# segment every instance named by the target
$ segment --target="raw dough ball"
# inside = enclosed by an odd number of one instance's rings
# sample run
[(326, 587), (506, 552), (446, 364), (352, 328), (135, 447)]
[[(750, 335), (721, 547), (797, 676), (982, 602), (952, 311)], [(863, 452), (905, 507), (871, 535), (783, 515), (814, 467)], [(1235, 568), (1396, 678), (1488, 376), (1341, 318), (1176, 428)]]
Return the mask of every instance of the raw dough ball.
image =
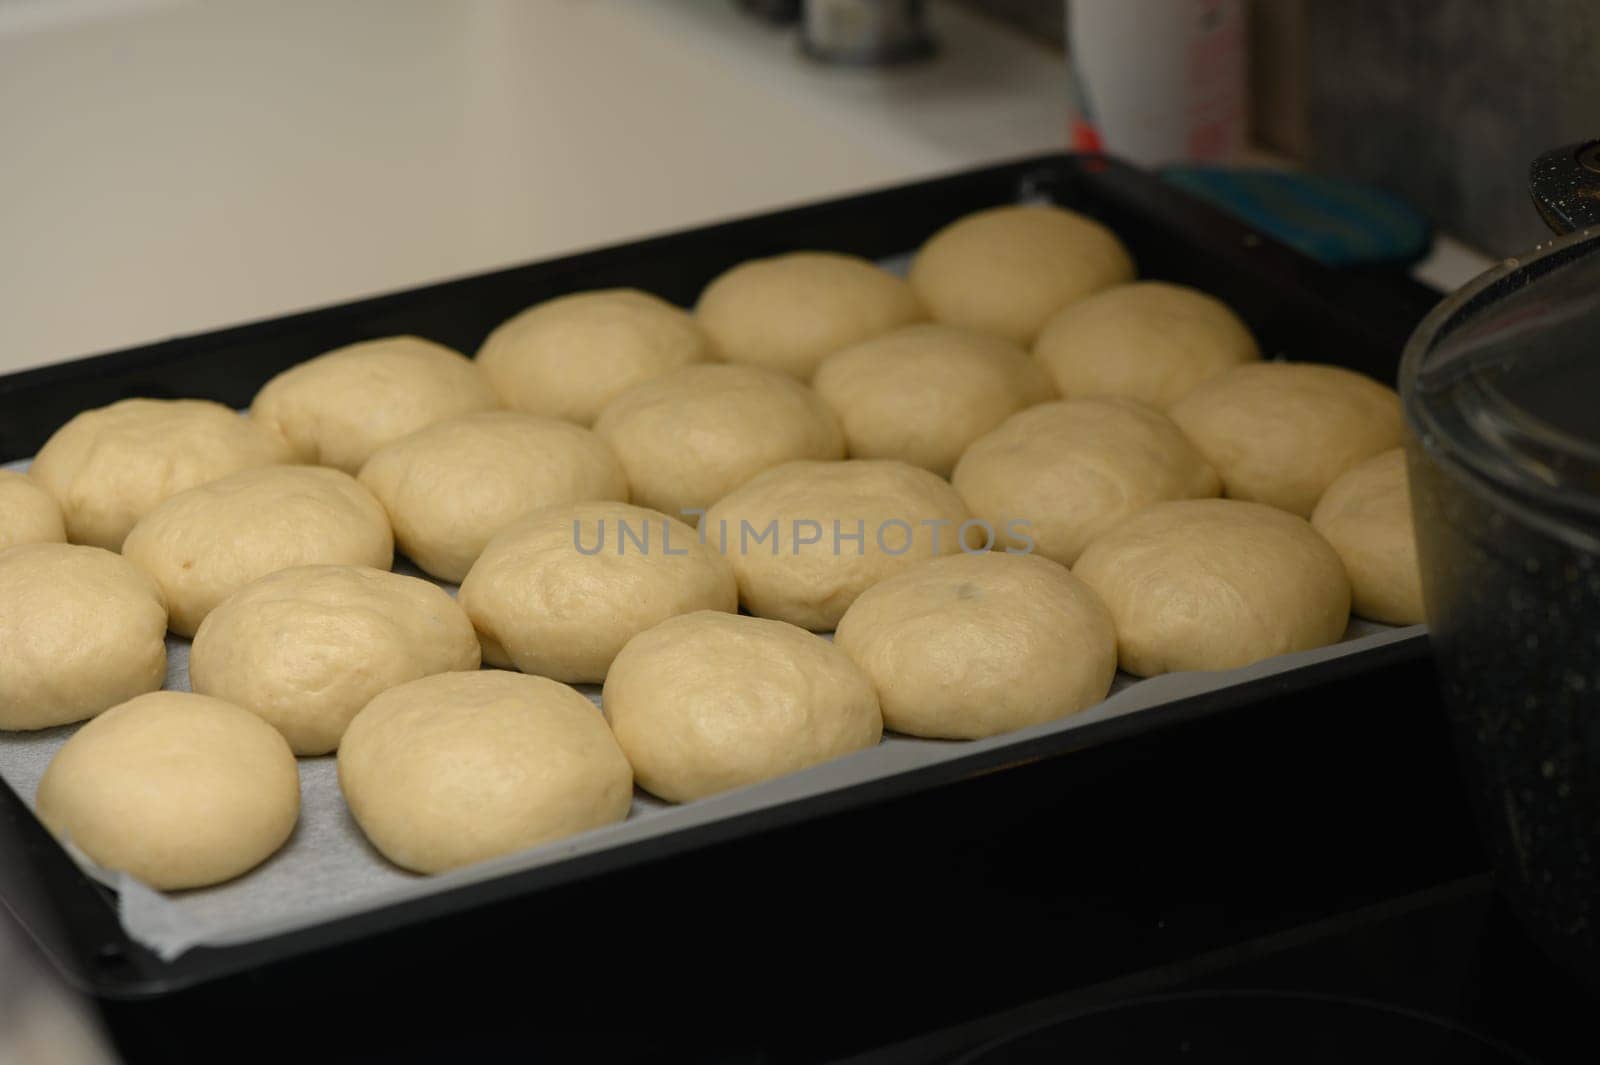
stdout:
[(282, 466), (243, 472), (172, 496), (140, 521), (125, 541), (123, 555), (153, 576), (165, 595), (172, 632), (191, 637), (207, 614), (232, 593), (259, 578), (282, 569), (316, 563), (363, 565), (388, 570), (393, 563), (393, 540), (383, 506), (350, 476), (331, 469), (302, 466)]
[(354, 475), (377, 448), (430, 424), (455, 416), (498, 408), (499, 401), (489, 383), (470, 359), (440, 344), (410, 335), (360, 342), (323, 354), (282, 372), (264, 384), (251, 405), (251, 415), (284, 434), (300, 462), (330, 466)]
[(1333, 366), (1277, 362), (1241, 365), (1198, 386), (1170, 409), (1170, 416), (1194, 442), (1222, 478), (1224, 493), (1231, 498), (1266, 503), (1308, 518), (1323, 493), (1339, 475), (1365, 459), (1402, 443), (1404, 434), (1399, 398), (1394, 391), (1363, 375)]
[(1140, 677), (1185, 670), (1221, 670), (1240, 667), (1271, 656), (1328, 645), (1341, 639), (1348, 625), (1350, 588), (1336, 552), (1303, 519), (1262, 504), (1220, 499), (1154, 503), (1088, 546), (1072, 571), (1099, 593), (1115, 619), (1121, 668)]
[(573, 294), (543, 302), (506, 321), (491, 333), (478, 352), (477, 363), (507, 407), (591, 426), (607, 402), (638, 383), (710, 357), (709, 343), (691, 314), (659, 298), (635, 289), (613, 289)]
[(37, 729), (79, 721), (144, 692), (160, 689), (166, 674), (166, 611), (156, 582), (131, 563), (104, 549), (55, 543), (20, 545), (0, 552), (0, 722), (0, 729)]
[(701, 612), (673, 618), (631, 639), (617, 659), (602, 693), (605, 713), (643, 788), (668, 801), (682, 802), (775, 778), (878, 744), (883, 722), (869, 677), (842, 652), (823, 639), (781, 622), (716, 612)]
[(542, 844), (624, 819), (632, 803), (632, 771), (600, 712), (585, 696), (553, 680), (500, 671), (442, 673), (398, 686), (373, 699), (349, 726), (338, 754), (339, 783), (353, 815), (372, 844), (396, 865), (419, 872), (436, 873)]
[(223, 699), (256, 713), (283, 734), (297, 755), (322, 755), (335, 749), (350, 720), (375, 696), (402, 683), (436, 673), (479, 668), (479, 644), (467, 615), (443, 589), (424, 580), (361, 566), (317, 565), (280, 570), (235, 591), (207, 616), (196, 633), (188, 664), (193, 691)]
[(70, 541), (118, 550), (134, 524), (162, 501), (179, 492), (243, 470), (291, 461), (290, 447), (278, 433), (220, 404), (201, 400), (130, 399), (78, 414), (53, 434), (35, 458), (29, 472), (61, 505)]
[(198, 694), (162, 691), (139, 696), (109, 710), (81, 728), (56, 753), (38, 786), (37, 814), (54, 835), (73, 844), (101, 867), (125, 872), (158, 890), (180, 890), (224, 882), (248, 871), (276, 852), (291, 835), (299, 813), (299, 781), (296, 761), (283, 737), (253, 714), (221, 700)]
[(1259, 360), (1261, 352), (1248, 328), (1225, 303), (1193, 288), (1148, 280), (1106, 289), (1065, 307), (1049, 320), (1034, 346), (1034, 354), (1047, 367), (1060, 394), (1068, 398), (1110, 395), (1136, 399), (1164, 411), (1198, 384), (1238, 364)]
[(812, 385), (840, 418), (851, 457), (898, 459), (947, 477), (961, 454), (971, 442), (1020, 409), (1054, 398), (1055, 392), (1044, 369), (1022, 349), (997, 337), (945, 325), (927, 323), (911, 325), (832, 354), (822, 363)]
[(1116, 673), (1117, 651), (1111, 616), (1096, 594), (1061, 565), (1038, 556), (986, 552), (930, 560), (866, 590), (840, 620), (834, 643), (872, 677), (887, 727), (906, 734), (939, 738), (966, 739), (991, 736), (1073, 714), (1103, 700)]
[(724, 360), (773, 368), (808, 381), (824, 357), (839, 349), (926, 317), (909, 285), (865, 259), (851, 255), (815, 251), (791, 253), (742, 263), (715, 278), (702, 293), (696, 308), (697, 319)]
[(589, 430), (564, 421), (511, 412), (489, 412), (442, 421), (380, 448), (362, 469), (358, 480), (376, 496), (387, 510), (399, 548), (425, 571), (443, 580), (460, 583), (491, 537), (521, 515), (542, 506), (586, 500), (626, 500), (629, 491), (621, 466), (607, 445)]
[(845, 456), (844, 438), (836, 417), (812, 390), (779, 372), (750, 366), (707, 365), (690, 367), (637, 386), (610, 403), (594, 427), (622, 461), (634, 502), (696, 524), (699, 515), (684, 512), (704, 509), (764, 469), (795, 459), (839, 459)]
[(55, 498), (34, 480), (22, 473), (0, 469), (0, 551), (15, 545), (27, 543), (60, 543), (67, 539), (61, 509)]
[(1402, 625), (1420, 624), (1426, 620), (1404, 448), (1387, 450), (1347, 471), (1334, 481), (1318, 504), (1311, 519), (1314, 528), (1331, 544), (1344, 563), (1352, 588), (1353, 612), (1372, 621)]
[(927, 558), (962, 551), (964, 540), (980, 547), (985, 538), (948, 482), (926, 470), (890, 460), (853, 460), (846, 462), (792, 462), (763, 473), (710, 508), (700, 531), (728, 557), (738, 578), (741, 601), (750, 612), (818, 631), (832, 630), (854, 600), (869, 587)]
[(738, 591), (732, 568), (691, 526), (654, 511), (621, 503), (581, 503), (539, 509), (519, 520), (492, 541), (461, 587), (460, 601), (482, 637), (488, 662), (573, 683), (603, 681), (614, 657), (631, 637), (674, 615), (701, 610), (737, 611)]
[(924, 244), (913, 261), (909, 277), (917, 296), (936, 320), (1002, 336), (1024, 346), (1031, 343), (1051, 316), (1063, 307), (1103, 288), (1133, 280), (1136, 271), (1130, 256), (1112, 230), (1080, 214), (1047, 204), (995, 207), (966, 216), (940, 230)]
[(1106, 397), (1045, 404), (1020, 413), (974, 443), (960, 459), (951, 481), (971, 511), (995, 529), (1000, 545), (1012, 551), (1033, 551), (1070, 566), (1090, 541), (1145, 506), (1156, 501), (1213, 496), (1221, 490), (1218, 477), (1197, 450), (1167, 417), (1133, 400)]

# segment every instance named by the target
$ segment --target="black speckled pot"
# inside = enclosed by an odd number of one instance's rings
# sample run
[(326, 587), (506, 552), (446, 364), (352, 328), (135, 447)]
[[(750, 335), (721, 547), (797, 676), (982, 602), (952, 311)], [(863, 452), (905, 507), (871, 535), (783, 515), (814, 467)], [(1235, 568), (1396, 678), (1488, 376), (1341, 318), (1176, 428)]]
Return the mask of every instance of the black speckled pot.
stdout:
[[(1600, 275), (1600, 229), (1566, 235), (1489, 273), (1443, 303), (1417, 328), (1402, 361), (1401, 388), (1412, 435), (1408, 462), (1427, 613), (1446, 700), (1453, 713), (1458, 745), (1504, 890), (1537, 939), (1600, 994), (1600, 510), (1600, 486), (1588, 472), (1588, 458), (1542, 449), (1548, 441), (1486, 431), (1501, 412), (1480, 419), (1473, 403), (1496, 404), (1498, 393), (1464, 399), (1428, 379), (1423, 364), (1476, 330), (1502, 336), (1487, 372), (1525, 355), (1536, 359), (1551, 351), (1591, 350), (1600, 364), (1600, 318), (1583, 313), (1595, 290), (1587, 281)], [(1600, 394), (1581, 397), (1600, 422)]]

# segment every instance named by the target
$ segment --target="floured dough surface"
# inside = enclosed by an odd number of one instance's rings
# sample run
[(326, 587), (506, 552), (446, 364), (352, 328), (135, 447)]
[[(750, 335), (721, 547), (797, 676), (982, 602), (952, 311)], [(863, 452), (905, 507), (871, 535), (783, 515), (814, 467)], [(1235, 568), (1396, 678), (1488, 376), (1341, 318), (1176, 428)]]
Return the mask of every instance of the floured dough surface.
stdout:
[(878, 744), (883, 723), (870, 679), (844, 653), (820, 637), (782, 622), (718, 612), (702, 612), (675, 617), (633, 638), (618, 657), (603, 689), (604, 710), (642, 788), (669, 801), (682, 802), (779, 777)]
[(1403, 443), (1404, 430), (1398, 395), (1391, 389), (1354, 371), (1327, 365), (1271, 362), (1240, 365), (1201, 384), (1171, 408), (1170, 416), (1203, 453), (1222, 478), (1224, 494), (1231, 498), (1266, 503), (1307, 518), (1336, 477), (1364, 460)]
[(1396, 625), (1420, 624), (1426, 620), (1405, 453), (1402, 447), (1380, 453), (1345, 472), (1329, 486), (1312, 515), (1312, 525), (1331, 544), (1344, 563), (1352, 588), (1353, 612), (1372, 621)]
[(153, 577), (167, 602), (171, 631), (191, 637), (208, 613), (234, 592), (262, 576), (295, 566), (315, 564), (350, 564), (388, 570), (393, 564), (393, 541), (388, 519), (381, 504), (353, 478), (336, 470), (308, 466), (281, 466), (243, 472), (172, 496), (141, 520), (125, 541), (123, 555)]
[(925, 559), (958, 552), (964, 543), (986, 539), (976, 527), (966, 527), (970, 515), (950, 484), (927, 470), (890, 460), (851, 460), (843, 462), (792, 462), (765, 472), (719, 501), (702, 520), (701, 531), (729, 559), (738, 578), (741, 603), (751, 613), (817, 631), (832, 630), (852, 602), (869, 587)]
[(478, 640), (463, 610), (444, 590), (428, 581), (363, 566), (315, 565), (284, 569), (246, 585), (225, 599), (199, 626), (190, 652), (189, 673), (193, 690), (229, 701), (255, 713), (281, 733), (297, 755), (321, 755), (334, 750), (350, 720), (376, 695), (398, 685), (430, 674), (478, 668), (480, 656)]
[(185, 490), (243, 470), (291, 461), (289, 446), (279, 433), (218, 403), (200, 400), (129, 399), (76, 415), (50, 437), (30, 465), (30, 475), (56, 498), (62, 509), (69, 541), (118, 550), (134, 524), (163, 500)]
[(732, 567), (688, 525), (655, 511), (620, 503), (580, 503), (538, 509), (514, 523), (492, 541), (461, 587), (459, 600), (482, 636), (488, 662), (573, 683), (601, 683), (618, 652), (633, 636), (675, 615), (701, 610), (737, 611), (737, 587)]
[(699, 516), (687, 512), (706, 508), (755, 475), (781, 463), (801, 459), (842, 459), (845, 454), (844, 437), (837, 418), (814, 391), (781, 372), (754, 366), (698, 365), (640, 384), (610, 403), (594, 427), (621, 461), (631, 489), (631, 501), (696, 524)]
[(504, 404), (511, 409), (591, 425), (608, 402), (632, 386), (711, 356), (709, 342), (691, 314), (653, 295), (634, 289), (609, 289), (567, 295), (538, 304), (506, 321), (489, 335), (475, 359)]
[(908, 276), (915, 292), (935, 320), (1000, 336), (1022, 345), (1031, 345), (1050, 317), (1065, 306), (1102, 289), (1133, 280), (1135, 270), (1130, 255), (1112, 230), (1080, 213), (1049, 205), (1015, 205), (990, 208), (959, 219), (935, 233), (917, 253)]
[(253, 399), (250, 415), (282, 434), (294, 450), (296, 461), (332, 467), (354, 475), (377, 448), (435, 422), (460, 415), (498, 408), (501, 402), (475, 362), (445, 346), (415, 336), (397, 336), (361, 342), (336, 349), (285, 370), (267, 382)]
[(283, 737), (255, 715), (221, 700), (192, 693), (155, 692), (121, 703), (82, 727), (59, 749), (39, 784), (36, 807), (40, 818), (58, 838), (72, 843), (102, 867), (128, 873), (157, 890), (180, 890), (224, 882), (252, 869), (277, 851), (291, 835), (299, 813), (299, 778), (295, 759)]
[(12, 546), (29, 543), (60, 543), (66, 540), (65, 524), (59, 504), (53, 496), (26, 474), (9, 470), (0, 470), (0, 551)]
[(1185, 670), (1220, 670), (1240, 667), (1271, 656), (1325, 646), (1340, 640), (1348, 625), (1350, 590), (1342, 564), (1331, 546), (1302, 518), (1262, 504), (1214, 498), (1153, 504), (1088, 545), (1072, 572), (1095, 590), (1110, 609), (1116, 627), (1121, 668), (1140, 677)]
[(625, 818), (632, 802), (632, 770), (601, 714), (583, 694), (554, 680), (500, 671), (442, 673), (396, 687), (375, 698), (351, 723), (338, 754), (339, 782), (355, 819), (374, 846), (396, 865), (421, 873), (435, 873), (532, 847)]
[(1144, 281), (1107, 288), (1065, 307), (1051, 318), (1035, 343), (1034, 353), (1049, 372), (1063, 397), (1119, 396), (1136, 399), (1163, 411), (1202, 382), (1236, 365), (1261, 359), (1258, 345), (1245, 323), (1222, 301), (1190, 287), (1165, 282)]
[(1133, 400), (1103, 397), (1044, 404), (1019, 413), (976, 441), (962, 456), (951, 481), (971, 511), (996, 529), (1002, 547), (1033, 552), (1070, 566), (1091, 540), (1149, 504), (1164, 500), (1216, 496), (1220, 490), (1220, 480), (1198, 450), (1166, 416)]
[(833, 642), (872, 677), (887, 728), (903, 733), (936, 738), (967, 739), (996, 735), (1076, 713), (1105, 698), (1118, 665), (1112, 617), (1095, 592), (1059, 564), (1038, 556), (984, 551), (926, 561), (865, 591), (843, 616)]
[(104, 548), (48, 543), (15, 546), (0, 552), (0, 729), (37, 729), (81, 721), (140, 694), (160, 688), (165, 678), (167, 613), (157, 584), (135, 565)]
[(917, 323), (832, 354), (821, 364), (812, 385), (840, 418), (851, 458), (898, 459), (947, 477), (967, 445), (1020, 409), (1055, 398), (1055, 391), (1045, 371), (1026, 351), (1001, 338), (936, 323)]
[(807, 381), (828, 354), (926, 316), (909, 284), (862, 257), (828, 252), (804, 251), (744, 262), (714, 279), (700, 296), (695, 317), (711, 339), (719, 357), (729, 362), (752, 364), (778, 370)]
[(627, 500), (628, 486), (620, 464), (608, 446), (589, 430), (565, 421), (514, 412), (486, 412), (438, 422), (380, 448), (362, 468), (358, 480), (379, 499), (388, 513), (399, 549), (434, 577), (459, 584), (490, 539), (519, 516), (543, 506), (587, 500)]

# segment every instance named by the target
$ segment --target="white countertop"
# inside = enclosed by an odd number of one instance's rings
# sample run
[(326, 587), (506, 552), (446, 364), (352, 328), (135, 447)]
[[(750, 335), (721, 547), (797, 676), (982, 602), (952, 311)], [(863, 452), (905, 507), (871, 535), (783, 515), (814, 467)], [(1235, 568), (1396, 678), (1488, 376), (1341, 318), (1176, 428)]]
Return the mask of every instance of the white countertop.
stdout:
[(1064, 64), (1061, 55), (955, 7), (934, 7), (933, 28), (953, 45), (928, 65), (884, 71), (824, 68), (797, 56), (791, 36), (738, 14), (729, 0), (621, 3), (594, 0), (188, 3), (154, 0), (0, 0), (0, 372), (282, 313), (1059, 147), (1065, 142)]

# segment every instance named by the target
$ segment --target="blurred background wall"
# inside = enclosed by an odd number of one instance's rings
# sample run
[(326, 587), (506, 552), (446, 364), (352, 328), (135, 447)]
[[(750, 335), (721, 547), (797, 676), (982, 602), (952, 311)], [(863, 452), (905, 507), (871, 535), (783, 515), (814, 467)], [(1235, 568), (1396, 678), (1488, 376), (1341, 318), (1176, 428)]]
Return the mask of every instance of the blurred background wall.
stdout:
[[(1529, 162), (1546, 149), (1600, 136), (1600, 2), (1586, 0), (1252, 0), (1252, 135), (1256, 143), (1333, 175), (1359, 179), (1403, 195), (1425, 211), (1443, 229), (1498, 256), (1526, 249), (1547, 235), (1529, 203), (1526, 184)], [(1065, 46), (1061, 0), (970, 0), (976, 6), (1041, 37)]]

